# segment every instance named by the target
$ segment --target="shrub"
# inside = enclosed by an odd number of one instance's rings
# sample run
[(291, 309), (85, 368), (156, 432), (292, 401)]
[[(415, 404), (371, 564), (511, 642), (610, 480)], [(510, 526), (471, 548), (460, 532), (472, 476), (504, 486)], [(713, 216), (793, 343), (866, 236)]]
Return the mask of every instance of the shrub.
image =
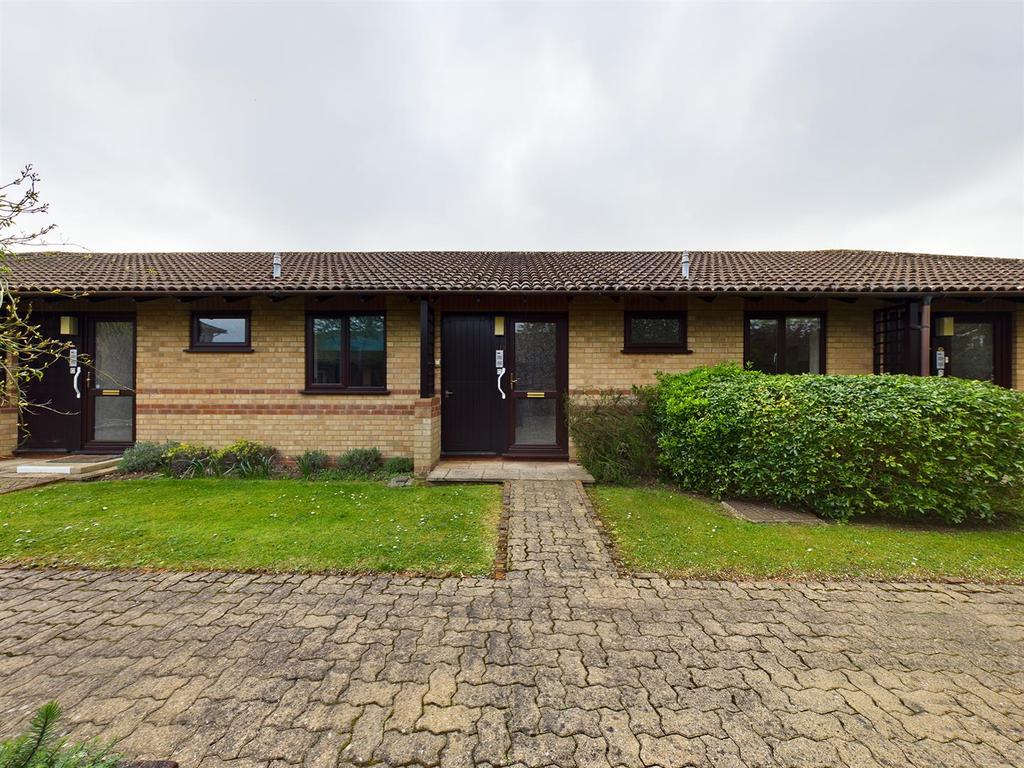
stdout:
[(96, 741), (70, 743), (57, 737), (56, 732), (61, 710), (56, 702), (49, 702), (41, 707), (32, 718), (28, 730), (19, 736), (0, 742), (0, 766), (23, 768), (49, 768), (57, 766), (64, 768), (115, 768), (121, 764), (120, 756), (112, 752), (112, 745), (103, 745)]
[(164, 456), (168, 450), (176, 444), (172, 442), (163, 443), (149, 442), (139, 442), (125, 450), (118, 465), (118, 469), (123, 472), (153, 472), (161, 470), (164, 466), (165, 462)]
[(580, 463), (600, 482), (627, 483), (653, 479), (657, 476), (657, 425), (655, 417), (655, 391), (651, 388), (635, 388), (630, 395), (610, 392), (594, 396), (575, 397), (567, 400), (567, 415), (569, 427)]
[(660, 461), (673, 480), (694, 491), (754, 498), (813, 511), (824, 517), (846, 520), (856, 515), (878, 514), (901, 518), (937, 518), (951, 523), (990, 519), (1019, 503), (1024, 481), (1024, 395), (986, 383), (948, 378), (903, 376), (766, 375), (726, 366), (660, 377)]
[(380, 452), (376, 447), (368, 449), (352, 449), (339, 456), (336, 461), (336, 465), (339, 475), (350, 477), (368, 477), (373, 475), (381, 468), (382, 460)]
[(412, 459), (407, 457), (393, 457), (386, 460), (383, 465), (383, 472), (387, 475), (400, 475), (413, 473), (414, 469), (414, 463)]
[(246, 478), (259, 477), (268, 477), (273, 466), (278, 451), (274, 448), (255, 441), (245, 440), (239, 440), (215, 452), (216, 467), (222, 474)]
[(309, 479), (326, 469), (329, 462), (329, 457), (326, 452), (319, 450), (307, 450), (297, 458), (296, 463), (299, 471), (303, 478)]
[(210, 447), (185, 443), (172, 445), (164, 454), (165, 471), (175, 477), (186, 478), (216, 474), (218, 467), (216, 451)]

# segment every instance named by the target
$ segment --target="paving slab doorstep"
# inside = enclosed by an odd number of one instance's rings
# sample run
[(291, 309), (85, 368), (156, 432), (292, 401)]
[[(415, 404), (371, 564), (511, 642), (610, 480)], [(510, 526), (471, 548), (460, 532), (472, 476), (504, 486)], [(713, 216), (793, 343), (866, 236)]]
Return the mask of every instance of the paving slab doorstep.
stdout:
[(495, 459), (491, 460), (469, 460), (445, 459), (433, 468), (427, 476), (428, 481), (436, 483), (455, 482), (480, 482), (491, 483), (515, 480), (548, 481), (579, 481), (591, 485), (595, 480), (584, 468), (575, 463), (560, 461), (532, 461)]
[(730, 515), (749, 522), (760, 523), (783, 523), (813, 525), (824, 525), (826, 521), (811, 513), (783, 507), (779, 507), (764, 503), (731, 499), (722, 501), (721, 505)]
[(574, 482), (513, 482), (508, 485), (507, 572), (504, 579), (50, 570), (0, 569), (0, 733), (20, 729), (37, 706), (51, 697), (63, 703), (73, 736), (119, 738), (122, 751), (133, 759), (172, 759), (184, 768), (302, 766), (934, 766), (1019, 766), (1024, 757), (1024, 587), (999, 585), (685, 581), (620, 576)]

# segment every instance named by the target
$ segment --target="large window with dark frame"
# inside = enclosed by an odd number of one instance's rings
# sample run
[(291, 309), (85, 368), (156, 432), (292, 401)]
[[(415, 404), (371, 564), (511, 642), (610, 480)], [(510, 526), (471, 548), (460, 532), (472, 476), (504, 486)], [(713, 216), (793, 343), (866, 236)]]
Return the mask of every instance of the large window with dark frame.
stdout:
[(820, 374), (825, 372), (825, 315), (818, 313), (751, 313), (745, 317), (744, 360), (745, 367), (768, 373), (787, 373), (791, 374), (810, 373)]
[(191, 317), (190, 343), (189, 351), (216, 352), (251, 351), (250, 312), (192, 312)]
[(307, 391), (367, 392), (384, 391), (386, 387), (386, 355), (385, 316), (383, 312), (366, 313), (328, 313), (307, 315)]
[(624, 316), (624, 352), (658, 352), (675, 353), (687, 351), (686, 312), (651, 312), (625, 311)]

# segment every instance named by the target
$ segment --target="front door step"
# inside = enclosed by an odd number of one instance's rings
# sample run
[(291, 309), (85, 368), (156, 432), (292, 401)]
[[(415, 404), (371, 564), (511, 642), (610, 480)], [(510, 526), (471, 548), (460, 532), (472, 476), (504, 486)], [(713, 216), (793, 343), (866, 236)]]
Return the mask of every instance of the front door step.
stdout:
[(56, 475), (67, 476), (93, 474), (101, 471), (115, 468), (120, 460), (120, 456), (106, 455), (96, 456), (76, 456), (33, 461), (29, 460), (16, 466), (15, 473), (19, 475)]
[(569, 462), (547, 461), (505, 461), (501, 459), (487, 460), (471, 460), (443, 459), (428, 473), (427, 480), (432, 483), (460, 483), (471, 482), (490, 483), (517, 480), (580, 481), (586, 484), (592, 484), (595, 480), (584, 468), (577, 464)]

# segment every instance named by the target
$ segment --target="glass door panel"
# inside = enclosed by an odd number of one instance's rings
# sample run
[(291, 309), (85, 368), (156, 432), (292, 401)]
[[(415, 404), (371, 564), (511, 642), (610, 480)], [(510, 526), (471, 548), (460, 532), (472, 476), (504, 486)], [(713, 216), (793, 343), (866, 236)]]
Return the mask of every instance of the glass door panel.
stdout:
[(942, 349), (949, 360), (945, 372), (948, 376), (985, 381), (995, 381), (995, 323), (983, 320), (966, 320), (961, 317), (952, 316), (953, 334), (945, 336), (937, 334), (935, 338), (936, 350)]
[(95, 327), (94, 369), (96, 374), (95, 387), (102, 389), (119, 389), (132, 390), (134, 386), (134, 323), (129, 320), (96, 320)]
[(94, 402), (95, 407), (92, 440), (96, 442), (113, 443), (132, 443), (133, 425), (133, 398), (129, 396), (97, 396)]
[(511, 425), (512, 429), (511, 452), (559, 454), (566, 450), (562, 400), (566, 389), (566, 363), (567, 346), (564, 320), (560, 318), (511, 317)]
[(515, 378), (513, 383), (516, 390), (549, 392), (556, 390), (557, 334), (556, 323), (536, 321), (520, 322), (514, 322)]
[(951, 344), (951, 373), (957, 377), (985, 381), (994, 381), (995, 363), (994, 323), (986, 322), (957, 322)]
[(538, 399), (528, 398), (516, 400), (515, 436), (517, 443), (531, 445), (555, 445), (557, 440), (555, 399)]
[(932, 317), (932, 350), (931, 371), (937, 373), (941, 363), (945, 363), (943, 375), (989, 382), (1006, 387), (1011, 387), (1012, 333), (1012, 316), (1005, 312), (973, 313), (939, 313)]
[(134, 437), (135, 332), (133, 319), (118, 319), (90, 318), (90, 330), (92, 373), (88, 378), (87, 396), (89, 403), (86, 431), (87, 442), (95, 448), (109, 443), (113, 446), (133, 443)]

